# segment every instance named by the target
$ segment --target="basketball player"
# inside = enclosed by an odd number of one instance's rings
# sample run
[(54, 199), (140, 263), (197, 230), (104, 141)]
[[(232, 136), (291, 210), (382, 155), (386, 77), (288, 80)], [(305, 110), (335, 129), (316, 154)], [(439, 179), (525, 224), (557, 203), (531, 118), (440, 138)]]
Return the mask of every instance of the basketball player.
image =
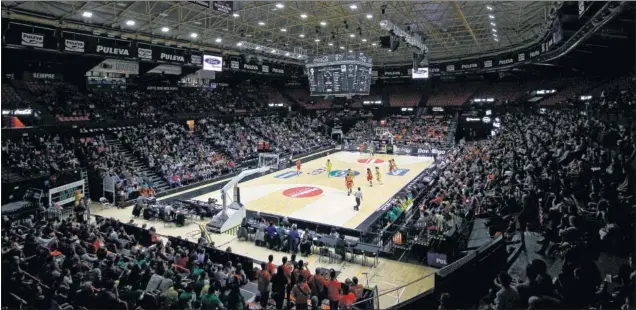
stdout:
[(352, 191), (353, 181), (353, 180), (352, 176), (348, 174), (345, 178), (345, 183), (347, 188), (348, 196), (350, 196)]
[(376, 175), (376, 179), (378, 183), (382, 184), (381, 179), (381, 174), (380, 170), (378, 166), (376, 166), (375, 169)]
[(354, 179), (355, 175), (353, 171), (349, 168), (347, 174), (348, 175), (352, 178), (352, 180)]
[(374, 156), (374, 148), (373, 144), (369, 144), (368, 151), (370, 154), (371, 152), (371, 156)]
[(370, 185), (371, 188), (373, 186), (372, 181), (373, 180), (373, 176), (372, 172), (370, 168), (367, 168), (367, 179)]
[(301, 162), (299, 158), (296, 162), (297, 174), (297, 176), (300, 176), (301, 164)]
[(389, 173), (393, 173), (391, 172), (395, 169), (393, 159), (390, 159), (389, 162)]
[(359, 147), (360, 153), (360, 154), (364, 153), (364, 145), (362, 142)]
[(328, 177), (330, 177), (330, 173), (332, 168), (332, 164), (328, 158), (326, 165), (326, 169)]

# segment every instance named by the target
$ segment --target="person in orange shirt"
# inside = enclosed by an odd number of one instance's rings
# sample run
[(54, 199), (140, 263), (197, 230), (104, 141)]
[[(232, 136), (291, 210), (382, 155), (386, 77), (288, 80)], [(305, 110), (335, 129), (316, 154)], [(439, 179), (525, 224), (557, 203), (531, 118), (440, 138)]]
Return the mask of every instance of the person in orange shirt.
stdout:
[(318, 301), (318, 304), (322, 304), (322, 300), (325, 298), (326, 292), (325, 292), (327, 285), (327, 280), (322, 276), (320, 267), (315, 269), (315, 275), (310, 277), (308, 281), (308, 285), (310, 286), (312, 295), (317, 297)]
[(353, 180), (351, 176), (350, 175), (346, 175), (348, 176), (345, 176), (345, 182), (348, 194), (349, 197), (352, 192)]
[(363, 294), (364, 290), (364, 286), (363, 285), (358, 283), (359, 282), (357, 277), (353, 277), (352, 279), (353, 285), (352, 285), (350, 290), (353, 292), (356, 298), (357, 299), (361, 298)]
[(273, 263), (273, 255), (269, 255), (268, 258), (267, 268), (270, 273), (271, 274), (277, 273), (276, 272), (276, 267)]
[(341, 284), (336, 278), (336, 271), (331, 268), (330, 275), (330, 279), (327, 284), (327, 296), (329, 300), (330, 309), (338, 309), (341, 296), (340, 294)]
[(297, 173), (298, 177), (300, 175), (301, 163), (300, 159), (299, 158), (296, 162), (296, 166), (298, 174)]
[(354, 293), (350, 291), (349, 286), (345, 285), (342, 288), (343, 293), (341, 297), (339, 302), (342, 307), (347, 310), (352, 309), (352, 306), (356, 299), (356, 297)]
[(359, 147), (360, 153), (361, 155), (364, 151), (364, 145), (362, 142)]
[(268, 269), (267, 264), (263, 262), (261, 265), (262, 270), (258, 273), (258, 289), (260, 293), (260, 304), (263, 309), (266, 309), (270, 294), (270, 286), (269, 284), (272, 278), (271, 274)]
[(301, 274), (298, 275), (297, 284), (293, 288), (291, 292), (292, 296), (294, 296), (296, 304), (296, 310), (304, 310), (308, 309), (308, 305), (310, 298), (311, 290), (308, 285), (305, 277)]
[(372, 172), (370, 168), (367, 168), (367, 179), (371, 187), (372, 187), (373, 176)]

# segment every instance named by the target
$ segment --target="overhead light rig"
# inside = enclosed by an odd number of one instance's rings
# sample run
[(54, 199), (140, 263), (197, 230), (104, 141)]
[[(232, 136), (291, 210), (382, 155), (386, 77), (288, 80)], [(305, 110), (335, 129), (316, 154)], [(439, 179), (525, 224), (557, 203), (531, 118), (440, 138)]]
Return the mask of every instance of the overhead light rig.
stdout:
[(379, 23), (382, 29), (389, 32), (390, 36), (390, 51), (395, 51), (399, 46), (400, 39), (408, 45), (413, 53), (413, 69), (416, 70), (422, 66), (428, 67), (428, 47), (424, 44), (425, 39), (419, 34), (405, 31), (388, 20), (383, 20)]
[(269, 47), (249, 42), (245, 41), (240, 41), (235, 45), (239, 48), (243, 49), (247, 49), (266, 54), (273, 56), (298, 60), (306, 60), (307, 58), (306, 52), (302, 49), (298, 48), (294, 48), (294, 52), (291, 52), (276, 48)]

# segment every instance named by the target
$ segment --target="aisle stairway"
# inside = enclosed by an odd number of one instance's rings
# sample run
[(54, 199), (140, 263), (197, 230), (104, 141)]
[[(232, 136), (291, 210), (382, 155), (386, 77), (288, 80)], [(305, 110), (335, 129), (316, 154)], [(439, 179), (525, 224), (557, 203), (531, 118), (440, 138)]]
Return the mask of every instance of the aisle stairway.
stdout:
[(122, 144), (117, 138), (107, 140), (108, 145), (109, 145), (115, 150), (124, 154), (127, 158), (129, 163), (131, 163), (133, 167), (146, 174), (154, 184), (157, 193), (167, 191), (170, 187), (166, 181), (157, 173), (153, 171), (148, 167), (138, 158), (133, 154), (131, 150)]

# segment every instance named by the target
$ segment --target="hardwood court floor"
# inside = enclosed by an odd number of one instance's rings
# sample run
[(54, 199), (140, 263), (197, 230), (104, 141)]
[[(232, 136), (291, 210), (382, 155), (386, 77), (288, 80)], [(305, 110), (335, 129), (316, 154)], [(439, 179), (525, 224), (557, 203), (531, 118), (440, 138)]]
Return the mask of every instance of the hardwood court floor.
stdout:
[[(272, 173), (244, 182), (239, 183), (241, 200), (248, 210), (262, 212), (336, 226), (354, 229), (358, 226), (422, 171), (434, 163), (432, 158), (408, 156), (375, 155), (346, 152), (340, 152), (302, 163), (301, 173), (297, 175), (295, 167)], [(354, 211), (355, 199), (353, 195), (347, 196), (344, 178), (347, 169), (352, 169), (356, 175), (354, 179), (354, 193), (359, 186), (363, 195), (363, 200), (359, 211)], [(193, 198), (202, 201), (207, 201), (209, 197), (220, 199), (220, 191), (215, 191)], [(395, 159), (398, 169), (392, 174), (388, 174), (388, 159)], [(366, 180), (366, 168), (371, 168), (374, 176), (373, 187)], [(381, 185), (376, 181), (375, 166), (380, 168), (382, 179)], [(332, 172), (327, 174), (325, 166), (328, 158), (332, 163)]]
[[(362, 267), (360, 257), (355, 262), (329, 263), (323, 258), (322, 263), (315, 253), (307, 257), (300, 256), (296, 259), (302, 259), (310, 264), (308, 266), (313, 273), (317, 267), (332, 269), (341, 272), (337, 278), (341, 281), (356, 276), (364, 286), (368, 283), (370, 287), (377, 286), (380, 293), (380, 309), (385, 309), (399, 302), (405, 301), (429, 290), (434, 287), (434, 276), (435, 268), (380, 258), (377, 267)], [(269, 254), (274, 255), (274, 262), (279, 264), (284, 256), (290, 257), (290, 253), (275, 252), (262, 247), (258, 247), (251, 242), (237, 240), (235, 235), (223, 234), (212, 234), (211, 236), (217, 248), (224, 250), (230, 247), (233, 253), (240, 254), (259, 261), (266, 261)], [(197, 224), (206, 224), (209, 220), (198, 220), (184, 227), (166, 226), (160, 221), (147, 221), (143, 219), (133, 219), (138, 226), (145, 224), (149, 227), (154, 227), (159, 235), (181, 237), (196, 242), (200, 234)], [(121, 209), (113, 208), (100, 210), (99, 204), (95, 203), (91, 207), (92, 213), (105, 217), (114, 218), (122, 222), (129, 222), (132, 218), (132, 208)], [(405, 287), (401, 286), (415, 282)]]

